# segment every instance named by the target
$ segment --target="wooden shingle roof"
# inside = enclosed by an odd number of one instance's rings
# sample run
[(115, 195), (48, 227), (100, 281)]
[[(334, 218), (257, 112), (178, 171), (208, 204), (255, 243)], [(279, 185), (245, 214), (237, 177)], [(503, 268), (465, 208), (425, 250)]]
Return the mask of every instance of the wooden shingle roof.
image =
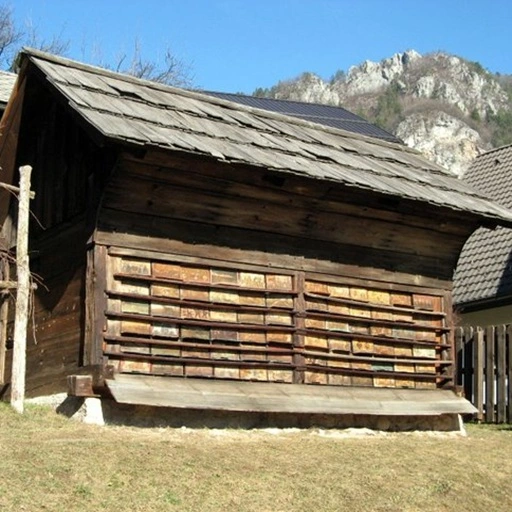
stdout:
[[(495, 230), (481, 228), (474, 232), (465, 244), (457, 265), (454, 283), (454, 302), (459, 305), (502, 298), (512, 295), (512, 229), (499, 227)], [(476, 158), (464, 177), (464, 181), (476, 188), (503, 206), (512, 209), (512, 144), (485, 153)]]
[(4, 108), (8, 101), (15, 83), (17, 77), (16, 74), (4, 71), (0, 71), (0, 108)]
[(58, 93), (68, 100), (69, 106), (104, 138), (118, 143), (190, 153), (228, 162), (244, 164), (313, 179), (335, 182), (353, 190), (366, 191), (476, 215), (484, 221), (512, 225), (512, 212), (492, 202), (447, 171), (424, 158), (417, 152), (404, 146), (324, 126), (297, 118), (253, 108), (198, 93), (153, 83), (33, 50), (24, 50), (21, 55), (21, 63), (27, 60), (39, 69)]

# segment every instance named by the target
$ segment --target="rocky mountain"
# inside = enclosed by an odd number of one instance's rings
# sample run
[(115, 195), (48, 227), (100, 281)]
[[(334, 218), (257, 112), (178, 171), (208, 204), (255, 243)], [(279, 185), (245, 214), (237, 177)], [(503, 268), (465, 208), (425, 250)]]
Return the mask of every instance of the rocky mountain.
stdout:
[(461, 176), (473, 158), (481, 152), (506, 143), (512, 143), (512, 77), (495, 75), (487, 71), (478, 63), (441, 52), (422, 55), (411, 49), (378, 62), (366, 61), (359, 65), (351, 67), (347, 72), (339, 71), (328, 81), (312, 73), (305, 73), (295, 79), (280, 82), (269, 89), (256, 89), (255, 95), (300, 101), (338, 105), (345, 107), (394, 133), (408, 145), (417, 149), (433, 160)]

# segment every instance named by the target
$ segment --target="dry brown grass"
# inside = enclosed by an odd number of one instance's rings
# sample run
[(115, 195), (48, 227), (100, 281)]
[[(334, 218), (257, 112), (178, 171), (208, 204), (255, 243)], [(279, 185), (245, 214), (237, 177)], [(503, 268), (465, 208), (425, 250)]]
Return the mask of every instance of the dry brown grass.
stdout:
[(5, 405), (0, 405), (0, 510), (7, 511), (270, 511), (469, 511), (512, 511), (512, 429), (469, 425), (469, 437), (432, 437), (406, 434), (345, 439), (330, 432), (324, 437), (313, 431), (286, 432), (276, 435), (264, 432), (187, 430), (179, 429), (140, 429), (125, 427), (97, 427), (79, 424), (58, 416), (46, 408), (30, 406), (23, 417), (17, 416)]

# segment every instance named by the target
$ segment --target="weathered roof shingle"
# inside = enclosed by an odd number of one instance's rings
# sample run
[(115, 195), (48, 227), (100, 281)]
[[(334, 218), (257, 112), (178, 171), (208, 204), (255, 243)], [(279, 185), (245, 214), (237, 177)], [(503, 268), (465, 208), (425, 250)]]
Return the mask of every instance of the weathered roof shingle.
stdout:
[(5, 107), (9, 99), (16, 80), (17, 76), (16, 74), (3, 71), (0, 71), (0, 107)]
[(512, 225), (512, 212), (492, 202), (458, 179), (451, 173), (424, 158), (417, 152), (404, 146), (324, 126), (297, 118), (253, 108), (194, 92), (178, 89), (89, 66), (34, 50), (24, 50), (21, 57), (39, 68), (58, 92), (68, 99), (70, 106), (104, 137), (118, 142), (203, 155), (219, 160), (267, 168), (273, 171), (339, 183), (354, 190), (372, 192), (478, 215), (484, 220)]

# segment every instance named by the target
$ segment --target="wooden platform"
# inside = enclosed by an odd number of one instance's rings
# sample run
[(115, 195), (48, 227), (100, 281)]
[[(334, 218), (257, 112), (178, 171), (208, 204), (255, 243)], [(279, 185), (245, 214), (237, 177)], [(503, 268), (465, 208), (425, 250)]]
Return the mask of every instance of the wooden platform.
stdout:
[(308, 414), (347, 414), (401, 416), (429, 416), (445, 414), (472, 414), (478, 411), (467, 401), (448, 390), (429, 390), (374, 388), (267, 383), (211, 380), (205, 379), (159, 377), (138, 375), (119, 374), (106, 382), (116, 401), (120, 403), (187, 409), (201, 409), (246, 412), (262, 412)]

